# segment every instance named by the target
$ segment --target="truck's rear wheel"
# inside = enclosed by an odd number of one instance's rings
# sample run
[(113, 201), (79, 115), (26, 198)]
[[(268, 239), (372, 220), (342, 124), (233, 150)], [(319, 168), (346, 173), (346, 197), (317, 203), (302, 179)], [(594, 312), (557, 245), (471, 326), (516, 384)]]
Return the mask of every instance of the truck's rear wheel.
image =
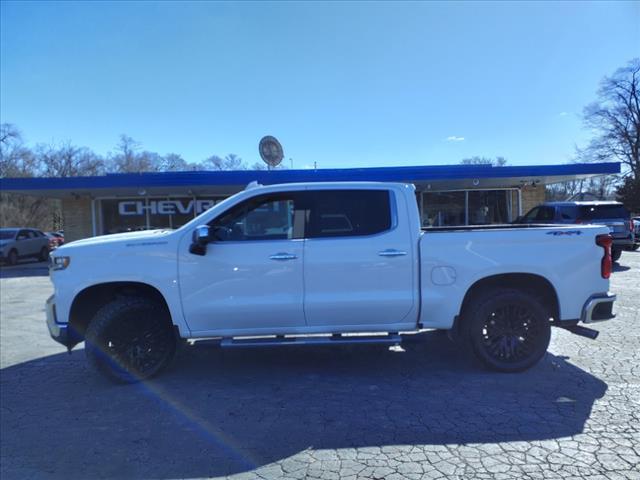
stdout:
[(503, 372), (515, 372), (525, 370), (537, 363), (544, 355), (550, 342), (551, 332), (550, 315), (536, 297), (516, 290), (497, 289), (480, 296), (466, 308), (464, 323), (466, 335), (476, 356), (489, 368)]
[(169, 364), (176, 350), (176, 340), (168, 313), (164, 307), (157, 302), (146, 298), (132, 297), (122, 297), (111, 302), (100, 309), (90, 323), (85, 334), (85, 352), (90, 364), (113, 381), (125, 383), (132, 383), (149, 378), (157, 374)]

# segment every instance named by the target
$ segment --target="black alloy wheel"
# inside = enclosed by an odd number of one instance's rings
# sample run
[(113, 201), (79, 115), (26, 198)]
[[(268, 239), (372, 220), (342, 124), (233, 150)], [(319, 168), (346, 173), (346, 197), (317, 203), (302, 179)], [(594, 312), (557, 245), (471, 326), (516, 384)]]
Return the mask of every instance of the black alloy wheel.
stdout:
[(116, 382), (132, 383), (147, 379), (157, 374), (169, 364), (175, 352), (176, 346), (176, 338), (166, 308), (149, 299), (134, 297), (123, 297), (104, 306), (96, 315), (87, 329), (85, 351), (89, 362), (102, 373)]
[(532, 310), (521, 304), (508, 304), (494, 310), (485, 320), (482, 333), (484, 346), (488, 353), (498, 361), (518, 361), (528, 357), (535, 349), (539, 341), (542, 337), (541, 333), (542, 327), (541, 323), (536, 321)]
[(489, 368), (504, 372), (513, 372), (525, 370), (539, 361), (544, 355), (549, 345), (551, 328), (550, 315), (537, 298), (523, 292), (512, 290), (494, 290), (476, 300), (467, 311), (470, 312), (467, 319), (467, 334), (475, 355)]

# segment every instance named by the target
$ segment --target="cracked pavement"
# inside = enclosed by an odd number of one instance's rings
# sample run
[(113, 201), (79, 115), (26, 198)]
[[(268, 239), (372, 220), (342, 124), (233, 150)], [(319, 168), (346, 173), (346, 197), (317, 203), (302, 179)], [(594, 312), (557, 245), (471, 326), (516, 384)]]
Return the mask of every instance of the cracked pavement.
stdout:
[(87, 368), (81, 346), (71, 356), (49, 338), (44, 321), (43, 303), (52, 290), (44, 267), (34, 264), (0, 270), (0, 476), (3, 480), (30, 478), (201, 478), (225, 476), (236, 479), (440, 479), (640, 479), (640, 252), (624, 252), (612, 278), (612, 291), (618, 294), (617, 319), (594, 326), (601, 334), (595, 342), (554, 328), (551, 348), (542, 362), (528, 372), (507, 375), (487, 372), (438, 332), (428, 332), (403, 344), (403, 349), (367, 346), (222, 351), (210, 346), (193, 346), (182, 352), (165, 375), (142, 386), (112, 386)]

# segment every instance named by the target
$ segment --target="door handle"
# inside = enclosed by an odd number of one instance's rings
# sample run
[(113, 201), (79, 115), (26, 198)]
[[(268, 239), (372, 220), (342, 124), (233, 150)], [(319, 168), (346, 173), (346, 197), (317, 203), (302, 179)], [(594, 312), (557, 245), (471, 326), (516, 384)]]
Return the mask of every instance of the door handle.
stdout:
[(389, 257), (403, 256), (407, 255), (407, 252), (394, 249), (388, 249), (378, 252), (378, 256)]
[(285, 252), (282, 252), (271, 255), (269, 258), (272, 260), (276, 260), (280, 261), (297, 259), (297, 257), (295, 254), (283, 253)]

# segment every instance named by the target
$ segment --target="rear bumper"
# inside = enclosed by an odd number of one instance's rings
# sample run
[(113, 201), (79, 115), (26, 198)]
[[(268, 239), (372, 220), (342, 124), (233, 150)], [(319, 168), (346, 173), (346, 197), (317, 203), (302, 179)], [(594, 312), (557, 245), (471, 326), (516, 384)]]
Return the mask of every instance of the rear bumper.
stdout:
[(51, 337), (56, 341), (69, 348), (70, 348), (79, 342), (73, 340), (68, 324), (66, 323), (58, 323), (56, 315), (55, 302), (55, 296), (51, 295), (47, 300), (45, 306), (47, 326)]
[(603, 321), (615, 318), (615, 314), (613, 311), (614, 302), (616, 301), (616, 295), (608, 292), (609, 293), (594, 295), (588, 299), (583, 308), (580, 320), (584, 323), (591, 323)]

